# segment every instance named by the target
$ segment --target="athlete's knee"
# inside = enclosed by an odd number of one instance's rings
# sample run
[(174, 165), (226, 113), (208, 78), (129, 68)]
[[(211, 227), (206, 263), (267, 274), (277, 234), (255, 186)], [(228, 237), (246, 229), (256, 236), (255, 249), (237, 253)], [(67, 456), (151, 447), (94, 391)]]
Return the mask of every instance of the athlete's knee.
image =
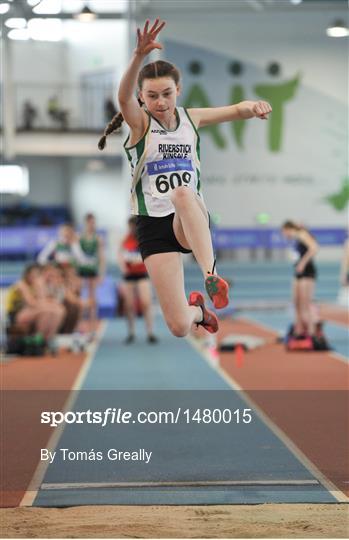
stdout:
[(181, 186), (174, 189), (171, 194), (171, 200), (174, 205), (181, 205), (185, 204), (190, 201), (194, 198), (194, 194), (193, 190), (185, 186)]
[(168, 327), (172, 334), (176, 337), (184, 337), (189, 333), (189, 329), (187, 324), (182, 323), (178, 321), (168, 321), (167, 323)]

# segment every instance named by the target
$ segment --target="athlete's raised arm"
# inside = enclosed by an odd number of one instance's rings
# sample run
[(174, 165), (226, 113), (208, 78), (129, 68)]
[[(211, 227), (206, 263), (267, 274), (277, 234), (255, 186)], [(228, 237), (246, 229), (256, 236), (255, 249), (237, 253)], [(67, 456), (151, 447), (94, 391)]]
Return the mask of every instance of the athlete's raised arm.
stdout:
[(162, 45), (156, 41), (158, 34), (165, 25), (165, 22), (161, 22), (157, 18), (149, 30), (150, 21), (147, 20), (142, 31), (137, 27), (137, 44), (127, 69), (122, 78), (119, 89), (118, 95), (119, 105), (124, 119), (132, 131), (139, 131), (143, 133), (146, 123), (146, 116), (139, 104), (135, 95), (138, 75), (144, 59), (153, 49), (162, 49)]
[(220, 123), (230, 121), (254, 118), (267, 119), (269, 113), (273, 112), (269, 103), (264, 101), (242, 101), (240, 103), (228, 106), (209, 108), (197, 108), (189, 109), (188, 112), (197, 127), (203, 127), (207, 125)]

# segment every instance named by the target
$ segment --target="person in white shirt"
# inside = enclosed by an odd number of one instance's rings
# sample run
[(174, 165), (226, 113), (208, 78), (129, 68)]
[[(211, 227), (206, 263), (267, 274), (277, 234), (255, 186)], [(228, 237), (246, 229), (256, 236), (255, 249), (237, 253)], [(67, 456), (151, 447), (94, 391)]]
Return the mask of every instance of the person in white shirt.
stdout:
[[(141, 68), (144, 59), (153, 50), (163, 48), (156, 40), (165, 23), (156, 19), (152, 26), (147, 19), (143, 29), (137, 29), (137, 45), (120, 85), (118, 95), (121, 112), (108, 124), (98, 146), (103, 149), (108, 135), (119, 128), (123, 118), (131, 131), (124, 145), (130, 163), (132, 176), (131, 195), (132, 213), (137, 216), (136, 226), (140, 250), (148, 272), (157, 294), (168, 327), (175, 336), (183, 337), (188, 334), (193, 323), (203, 326), (208, 332), (215, 333), (218, 329), (218, 320), (215, 313), (206, 308), (204, 296), (200, 291), (192, 291), (187, 301), (185, 294), (182, 259), (180, 253), (193, 252), (204, 276), (206, 290), (216, 309), (224, 308), (228, 303), (228, 283), (215, 273), (215, 262), (209, 225), (209, 217), (202, 197), (200, 177), (200, 153), (198, 128), (211, 124), (253, 118), (266, 119), (272, 107), (265, 101), (246, 101), (225, 107), (184, 109), (176, 106), (176, 101), (180, 91), (180, 73), (176, 67), (166, 61), (156, 61)], [(138, 100), (135, 94), (138, 85)]]

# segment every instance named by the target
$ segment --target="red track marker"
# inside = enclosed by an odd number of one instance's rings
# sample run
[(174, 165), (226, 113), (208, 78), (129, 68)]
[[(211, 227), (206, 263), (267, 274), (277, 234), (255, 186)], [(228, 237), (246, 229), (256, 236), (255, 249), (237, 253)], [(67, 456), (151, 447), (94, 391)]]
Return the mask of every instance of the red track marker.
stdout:
[(243, 366), (244, 358), (244, 349), (242, 345), (241, 344), (237, 344), (235, 348), (236, 367), (240, 368)]

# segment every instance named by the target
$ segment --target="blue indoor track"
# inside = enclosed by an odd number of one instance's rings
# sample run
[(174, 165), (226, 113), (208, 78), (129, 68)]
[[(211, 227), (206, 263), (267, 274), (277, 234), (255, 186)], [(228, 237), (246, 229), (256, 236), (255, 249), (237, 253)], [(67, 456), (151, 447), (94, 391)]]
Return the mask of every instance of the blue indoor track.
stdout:
[[(109, 425), (104, 428), (90, 426), (79, 430), (77, 425), (65, 427), (57, 447), (79, 450), (109, 448), (151, 448), (155, 458), (147, 464), (124, 462), (123, 464), (106, 460), (96, 463), (56, 460), (47, 468), (42, 485), (34, 501), (35, 506), (61, 506), (99, 504), (245, 504), (294, 502), (311, 503), (324, 503), (337, 502), (332, 495), (258, 416), (253, 410), (253, 423), (209, 427), (196, 424), (184, 425), (138, 426), (136, 430), (129, 426), (119, 428)], [(138, 339), (135, 345), (122, 345), (126, 325), (120, 320), (109, 322), (72, 409), (79, 411), (89, 408), (96, 410), (122, 405), (130, 410), (150, 404), (152, 409), (174, 410), (180, 403), (183, 408), (216, 405), (233, 409), (249, 407), (241, 392), (233, 389), (186, 340), (171, 337), (162, 320), (158, 318), (156, 327), (160, 342), (157, 346), (148, 345), (145, 340), (143, 325), (138, 321)]]
[[(313, 467), (308, 468), (297, 452), (293, 453), (286, 439), (279, 438), (279, 432), (255, 410), (241, 390), (237, 390), (188, 340), (172, 337), (159, 313), (155, 327), (160, 342), (156, 345), (147, 344), (143, 320), (137, 319), (137, 341), (131, 345), (122, 344), (126, 334), (126, 322), (121, 319), (109, 318), (79, 389), (73, 393), (69, 411), (98, 410), (117, 407), (132, 411), (142, 410), (167, 411), (181, 409), (228, 408), (232, 411), (252, 408), (252, 424), (234, 423), (214, 425), (189, 423), (125, 426), (107, 424), (103, 429), (98, 425), (66, 425), (53, 451), (62, 448), (80, 451), (92, 449), (104, 451), (110, 447), (121, 450), (147, 448), (154, 453), (148, 464), (140, 461), (63, 461), (59, 456), (46, 468), (33, 502), (34, 506), (60, 507), (75, 505), (120, 504), (150, 505), (157, 504), (246, 504), (269, 503), (331, 503), (339, 501)], [(233, 281), (231, 296), (233, 309), (227, 316), (245, 318), (283, 336), (292, 320), (291, 297), (292, 266), (285, 262), (263, 262), (237, 263), (224, 261), (219, 264), (220, 275)], [(334, 303), (338, 292), (338, 263), (321, 263), (315, 296), (319, 302)], [(115, 316), (119, 272), (114, 267), (98, 293), (101, 316)], [(325, 331), (333, 350), (344, 359), (347, 355), (347, 327), (326, 321)], [(202, 288), (202, 277), (196, 265), (189, 263), (185, 268), (187, 292)], [(24, 265), (11, 262), (3, 268), (2, 286), (6, 286), (17, 278)]]

